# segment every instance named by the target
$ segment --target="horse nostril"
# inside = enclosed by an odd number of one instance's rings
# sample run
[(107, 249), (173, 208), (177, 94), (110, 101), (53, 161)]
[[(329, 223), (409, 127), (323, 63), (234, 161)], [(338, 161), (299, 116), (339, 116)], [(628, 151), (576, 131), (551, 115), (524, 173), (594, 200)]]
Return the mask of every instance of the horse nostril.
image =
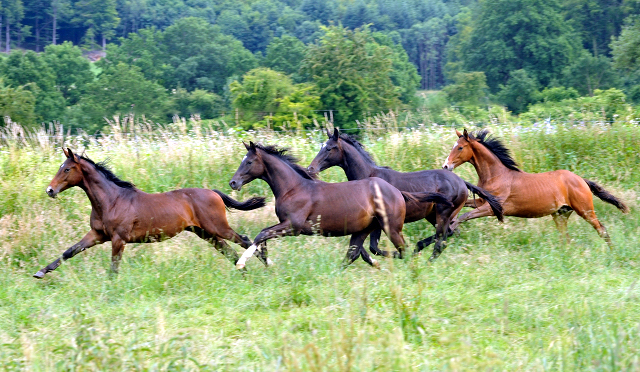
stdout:
[(231, 180), (229, 183), (229, 184), (232, 189), (236, 189), (237, 183), (235, 180)]

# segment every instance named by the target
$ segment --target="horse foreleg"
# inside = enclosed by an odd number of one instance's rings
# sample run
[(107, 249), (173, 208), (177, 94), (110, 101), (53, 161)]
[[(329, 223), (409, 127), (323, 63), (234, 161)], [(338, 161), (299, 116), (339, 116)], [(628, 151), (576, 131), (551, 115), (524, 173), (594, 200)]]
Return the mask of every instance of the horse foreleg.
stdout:
[(43, 268), (33, 275), (35, 278), (42, 279), (47, 273), (56, 269), (60, 266), (62, 262), (67, 260), (79, 253), (97, 244), (100, 244), (106, 241), (105, 236), (101, 233), (95, 230), (91, 230), (77, 243), (65, 251), (62, 256)]
[(455, 231), (460, 224), (466, 221), (477, 218), (489, 216), (494, 216), (493, 212), (489, 204), (484, 204), (476, 209), (468, 212), (464, 214), (458, 218), (453, 221), (450, 226), (450, 231)]
[(464, 203), (464, 207), (477, 208), (483, 204), (485, 200), (481, 199), (469, 199)]
[(290, 221), (284, 221), (279, 224), (263, 229), (254, 240), (253, 244), (244, 252), (236, 264), (236, 269), (242, 269), (246, 266), (246, 261), (253, 255), (256, 250), (260, 249), (261, 244), (267, 240), (283, 236), (297, 235), (300, 230), (295, 230)]

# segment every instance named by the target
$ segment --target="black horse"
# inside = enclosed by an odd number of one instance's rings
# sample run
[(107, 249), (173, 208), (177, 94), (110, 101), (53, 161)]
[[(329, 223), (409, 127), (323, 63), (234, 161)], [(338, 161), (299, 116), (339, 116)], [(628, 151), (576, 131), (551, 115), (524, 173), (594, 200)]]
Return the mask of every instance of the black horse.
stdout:
[[(408, 192), (436, 192), (444, 195), (451, 204), (408, 201), (406, 205), (406, 213), (405, 222), (414, 222), (424, 218), (436, 227), (436, 234), (418, 242), (416, 254), (436, 240), (431, 260), (436, 259), (445, 248), (446, 239), (454, 233), (449, 227), (452, 221), (464, 206), (468, 196), (467, 189), (476, 194), (488, 202), (498, 220), (502, 221), (502, 208), (499, 200), (485, 190), (467, 182), (451, 172), (443, 170), (428, 170), (406, 173), (399, 172), (387, 167), (381, 167), (377, 165), (370, 155), (359, 142), (347, 134), (341, 133), (335, 128), (333, 135), (327, 132), (329, 138), (311, 163), (308, 168), (310, 173), (315, 174), (333, 166), (340, 166), (345, 172), (348, 180), (359, 180), (371, 177), (377, 177), (383, 179), (400, 190)], [(377, 247), (381, 233), (379, 229), (371, 232), (370, 249), (372, 253), (378, 255), (383, 254)]]
[[(276, 199), (276, 213), (280, 223), (262, 230), (254, 240), (253, 244), (242, 256), (237, 264), (237, 268), (243, 268), (247, 259), (258, 249), (261, 258), (261, 244), (267, 240), (282, 236), (320, 234), (326, 236), (338, 236), (351, 235), (350, 247), (344, 265), (350, 264), (360, 256), (369, 264), (378, 267), (377, 262), (370, 257), (362, 245), (369, 233), (374, 230), (384, 230), (398, 251), (396, 257), (401, 258), (405, 243), (401, 232), (406, 214), (405, 200), (429, 201), (443, 203), (450, 208), (450, 204), (443, 195), (433, 192), (412, 193), (400, 191), (382, 179), (374, 177), (352, 182), (328, 183), (317, 180), (302, 167), (296, 164), (297, 160), (286, 153), (286, 149), (250, 143), (246, 147), (248, 152), (230, 182), (231, 188), (238, 190), (244, 185), (257, 178), (267, 181)], [(382, 255), (391, 255), (386, 252), (381, 252)]]

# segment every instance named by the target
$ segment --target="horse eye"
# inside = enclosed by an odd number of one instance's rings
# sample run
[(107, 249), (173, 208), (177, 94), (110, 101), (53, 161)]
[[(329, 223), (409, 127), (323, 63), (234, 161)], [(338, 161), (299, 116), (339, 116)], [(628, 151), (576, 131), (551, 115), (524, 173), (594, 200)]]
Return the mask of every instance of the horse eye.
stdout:
[(70, 170), (70, 168), (67, 168), (63, 171), (66, 173), (68, 173)]
[(252, 164), (252, 161), (248, 160), (247, 162), (247, 166), (248, 165)]
[(459, 151), (463, 150), (463, 147), (459, 147), (458, 150), (461, 150)]

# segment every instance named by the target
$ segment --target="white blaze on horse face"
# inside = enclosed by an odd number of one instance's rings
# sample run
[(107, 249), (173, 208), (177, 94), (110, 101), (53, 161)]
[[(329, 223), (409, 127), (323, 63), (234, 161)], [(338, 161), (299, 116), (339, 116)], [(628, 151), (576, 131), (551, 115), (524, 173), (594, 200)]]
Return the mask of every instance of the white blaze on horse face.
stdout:
[(247, 159), (247, 155), (245, 155), (242, 160), (241, 163), (245, 163), (243, 162)]
[[(450, 154), (447, 158), (443, 164), (442, 168), (445, 169), (453, 169), (453, 165), (451, 164), (449, 164), (449, 157), (452, 155)], [(459, 140), (457, 140), (453, 146), (451, 152), (453, 152), (459, 144)]]
[(327, 143), (325, 142), (321, 144), (321, 150), (325, 148), (327, 145)]

